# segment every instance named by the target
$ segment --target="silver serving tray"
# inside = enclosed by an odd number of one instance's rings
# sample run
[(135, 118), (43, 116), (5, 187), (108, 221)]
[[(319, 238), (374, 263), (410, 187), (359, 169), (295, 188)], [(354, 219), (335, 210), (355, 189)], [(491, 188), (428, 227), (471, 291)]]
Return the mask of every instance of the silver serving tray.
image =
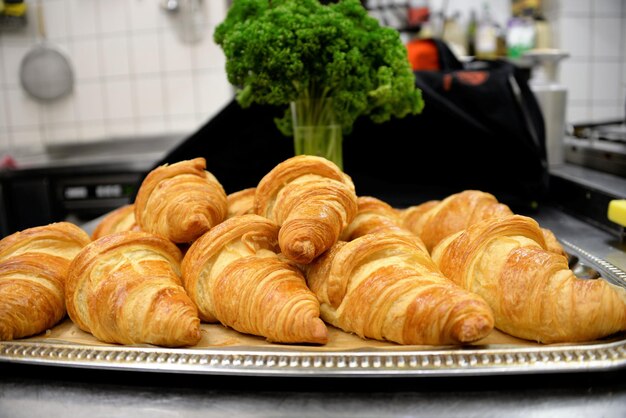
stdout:
[[(216, 347), (172, 349), (149, 346), (133, 346), (78, 344), (49, 339), (33, 338), (0, 343), (0, 361), (19, 363), (100, 369), (203, 374), (308, 377), (390, 377), (459, 376), (598, 371), (614, 370), (626, 366), (626, 333), (621, 333), (610, 338), (587, 343), (542, 345), (534, 344), (491, 344), (441, 347), (419, 346), (363, 347), (345, 350), (322, 350), (318, 347), (277, 345)], [(590, 279), (599, 275), (620, 286), (626, 286), (626, 272), (564, 240), (564, 247), (570, 255), (571, 267), (583, 275), (590, 273)]]

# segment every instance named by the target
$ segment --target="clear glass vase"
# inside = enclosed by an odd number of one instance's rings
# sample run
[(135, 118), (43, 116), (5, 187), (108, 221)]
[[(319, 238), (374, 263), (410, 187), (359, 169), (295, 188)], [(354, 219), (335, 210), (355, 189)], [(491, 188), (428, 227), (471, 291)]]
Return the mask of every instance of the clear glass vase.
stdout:
[(291, 103), (291, 107), (293, 126), (294, 151), (297, 156), (302, 154), (320, 156), (325, 158), (335, 163), (339, 168), (343, 169), (343, 137), (341, 125), (337, 124), (335, 120), (332, 104), (332, 98), (324, 99), (304, 99), (295, 101)]

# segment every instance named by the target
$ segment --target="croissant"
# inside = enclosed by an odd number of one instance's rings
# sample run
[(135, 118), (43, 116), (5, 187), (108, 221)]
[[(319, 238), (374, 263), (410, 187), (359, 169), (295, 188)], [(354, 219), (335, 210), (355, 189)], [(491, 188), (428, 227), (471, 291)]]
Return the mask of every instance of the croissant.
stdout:
[(161, 166), (151, 171), (146, 177), (139, 188), (135, 202), (135, 215), (137, 223), (141, 230), (162, 236), (176, 243), (184, 243), (191, 242), (215, 225), (224, 220), (227, 214), (227, 196), (221, 184), (212, 174), (205, 170), (206, 163), (204, 158), (197, 158), (168, 165)]
[(135, 220), (134, 207), (133, 203), (121, 207), (109, 213), (101, 219), (93, 231), (91, 237), (93, 241), (105, 235), (117, 232), (135, 230), (140, 230)]
[(0, 241), (0, 340), (10, 340), (30, 336), (44, 331), (59, 322), (65, 315), (64, 289), (69, 265), (76, 254), (91, 241), (89, 236), (79, 227), (67, 222), (61, 222), (32, 228), (8, 236)]
[(126, 344), (151, 344), (170, 347), (195, 345), (201, 338), (200, 323), (196, 308), (181, 285), (180, 276), (181, 253), (173, 243), (161, 237), (149, 233), (137, 231), (126, 231), (108, 235), (94, 241), (81, 250), (71, 264), (67, 282), (66, 303), (69, 316), (78, 327), (104, 342)]
[(408, 235), (423, 251), (427, 251), (426, 247), (419, 237), (407, 229), (401, 226), (401, 222), (400, 213), (395, 209), (385, 202), (377, 198), (369, 196), (359, 196), (357, 199), (358, 210), (356, 216), (343, 232), (340, 238), (343, 241), (351, 241), (365, 235), (374, 233), (387, 232), (399, 234)]
[(319, 303), (308, 288), (300, 270), (275, 254), (277, 247), (278, 226), (268, 219), (252, 214), (230, 218), (209, 231), (193, 243), (182, 262), (183, 285), (199, 309), (201, 319), (208, 322), (219, 322), (240, 332), (262, 336), (269, 341), (288, 343), (302, 342), (324, 344), (328, 339), (326, 326), (319, 317)]
[(416, 242), (410, 235), (381, 232), (365, 235), (347, 243), (340, 241), (306, 268), (307, 283), (319, 299), (321, 306), (321, 316), (324, 321), (344, 330), (368, 338), (393, 341), (402, 344), (456, 344), (473, 342), (485, 337), (492, 331), (494, 320), (490, 308), (482, 298), (464, 290), (443, 276), (428, 254)]
[(321, 157), (298, 155), (279, 164), (261, 179), (256, 189), (255, 198), (255, 213), (270, 219), (280, 226), (279, 237), (280, 250), (286, 257), (300, 264), (307, 264), (337, 242), (342, 231), (353, 219), (357, 211), (356, 194), (351, 178), (340, 170), (335, 164)]
[(483, 297), (495, 312), (495, 327), (513, 336), (545, 343), (588, 341), (609, 335), (626, 329), (626, 290), (611, 284), (603, 279), (589, 280), (580, 279), (569, 269), (566, 257), (547, 250), (542, 232), (534, 219), (518, 215), (512, 215), (506, 218), (484, 220), (442, 241), (433, 251), (433, 258), (446, 276), (461, 286)]
[[(430, 251), (445, 237), (465, 229), (469, 226), (482, 220), (490, 218), (507, 217), (514, 214), (507, 205), (498, 202), (492, 194), (476, 190), (467, 190), (449, 196), (441, 201), (430, 201), (406, 209), (401, 212), (402, 225), (420, 237)], [(558, 254), (565, 255), (565, 252), (552, 232), (547, 229), (542, 229), (550, 250)]]
[(239, 215), (254, 213), (254, 201), (256, 188), (253, 187), (245, 189), (232, 193), (227, 196), (228, 207), (228, 211), (227, 218), (230, 218)]

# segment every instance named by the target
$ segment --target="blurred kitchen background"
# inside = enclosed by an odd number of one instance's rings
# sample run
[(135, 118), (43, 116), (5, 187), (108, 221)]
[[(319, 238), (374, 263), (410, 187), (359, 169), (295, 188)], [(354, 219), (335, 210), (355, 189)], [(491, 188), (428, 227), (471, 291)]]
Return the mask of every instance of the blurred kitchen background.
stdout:
[[(134, 182), (166, 152), (207, 122), (232, 100), (234, 91), (227, 81), (223, 52), (211, 39), (215, 26), (225, 18), (229, 0), (41, 0), (43, 28), (49, 45), (63, 51), (73, 70), (71, 93), (52, 101), (36, 100), (27, 93), (20, 82), (20, 68), (24, 58), (41, 40), (37, 20), (38, 2), (34, 0), (0, 0), (0, 165), (19, 168), (5, 174), (0, 189), (0, 228), (3, 233), (61, 217), (76, 216), (85, 219), (103, 213), (128, 201)], [(470, 33), (488, 17), (495, 31), (498, 58), (507, 58), (506, 42), (512, 19), (521, 17), (532, 26), (534, 44), (529, 48), (551, 48), (564, 52), (566, 56), (559, 63), (555, 81), (566, 90), (565, 121), (568, 125), (624, 120), (626, 92), (626, 2), (622, 0), (557, 0), (529, 1), (501, 0), (367, 0), (362, 3), (384, 24), (398, 29), (407, 43), (416, 37), (437, 35), (443, 24), (446, 28), (445, 36), (461, 59), (476, 52)], [(20, 169), (32, 169), (29, 175), (19, 175)], [(424, 9), (428, 11), (428, 21), (422, 21)]]
[[(75, 73), (73, 92), (60, 100), (43, 104), (31, 98), (20, 86), (20, 64), (26, 54), (38, 41), (35, 0), (26, 0), (27, 9), (24, 27), (4, 20), (0, 32), (0, 154), (10, 154), (18, 161), (42, 150), (49, 145), (123, 139), (168, 134), (179, 135), (192, 131), (204, 123), (232, 97), (232, 90), (226, 79), (223, 54), (211, 39), (214, 28), (226, 16), (227, 0), (42, 0), (48, 41), (66, 53)], [(596, 121), (624, 117), (624, 103), (626, 95), (626, 3), (622, 0), (543, 0), (541, 7), (550, 29), (551, 46), (568, 52), (570, 56), (562, 61), (557, 78), (568, 90), (566, 117), (569, 122)], [(424, 3), (434, 12), (445, 9), (448, 16), (457, 20), (462, 32), (466, 32), (472, 10), (478, 19), (487, 4), (495, 22), (505, 31), (512, 12), (511, 0), (431, 0)], [(369, 0), (364, 3), (374, 11), (382, 6), (411, 4), (407, 1)], [(5, 0), (5, 8), (13, 2)], [(167, 11), (168, 4), (176, 10)]]

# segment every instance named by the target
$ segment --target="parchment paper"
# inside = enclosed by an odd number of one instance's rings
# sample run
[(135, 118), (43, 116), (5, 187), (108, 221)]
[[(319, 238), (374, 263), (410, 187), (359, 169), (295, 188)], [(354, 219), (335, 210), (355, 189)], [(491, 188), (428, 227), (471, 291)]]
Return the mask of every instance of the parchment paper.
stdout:
[[(375, 349), (385, 351), (426, 350), (449, 349), (455, 346), (411, 345), (405, 345), (368, 339), (363, 339), (356, 335), (347, 333), (328, 325), (329, 341), (326, 345), (300, 344), (279, 344), (267, 342), (264, 338), (240, 333), (219, 324), (201, 324), (202, 338), (198, 344), (187, 348), (199, 349), (208, 348), (248, 349), (253, 348), (267, 350), (323, 351), (357, 351)], [(66, 319), (53, 328), (39, 335), (21, 340), (22, 341), (44, 342), (52, 344), (59, 343), (79, 344), (89, 346), (117, 346), (113, 344), (109, 344), (100, 341), (90, 334), (79, 329), (70, 319)], [(483, 339), (473, 343), (469, 346), (486, 346), (518, 347), (547, 346), (538, 343), (516, 338), (494, 329), (490, 335)], [(150, 345), (136, 345), (140, 347), (153, 347)], [(170, 348), (167, 350), (176, 350), (176, 348)]]

